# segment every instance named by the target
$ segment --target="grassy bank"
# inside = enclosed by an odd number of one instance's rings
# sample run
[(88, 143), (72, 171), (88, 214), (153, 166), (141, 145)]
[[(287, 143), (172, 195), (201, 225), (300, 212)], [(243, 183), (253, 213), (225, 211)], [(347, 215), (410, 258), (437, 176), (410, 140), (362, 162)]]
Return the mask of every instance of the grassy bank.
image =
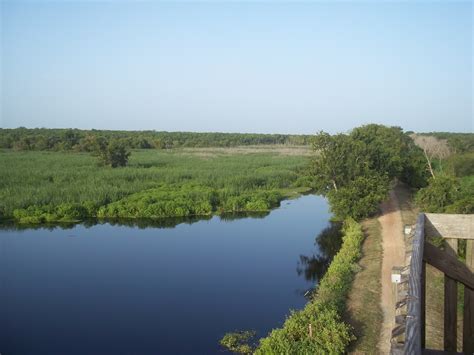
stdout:
[(97, 165), (96, 159), (88, 154), (67, 152), (24, 152), (0, 151), (0, 214), (4, 219), (13, 218), (20, 222), (33, 223), (79, 220), (90, 217), (135, 218), (151, 218), (199, 215), (208, 215), (214, 213), (244, 211), (264, 211), (276, 206), (281, 199), (297, 194), (305, 190), (304, 185), (298, 178), (298, 171), (304, 168), (308, 158), (295, 154), (287, 154), (277, 149), (273, 152), (257, 153), (253, 151), (209, 150), (203, 156), (202, 151), (172, 149), (168, 150), (133, 150), (128, 167), (114, 169)]
[(360, 270), (355, 276), (348, 296), (347, 305), (347, 312), (346, 316), (349, 323), (353, 326), (355, 335), (357, 340), (350, 345), (349, 353), (354, 354), (378, 354), (377, 346), (380, 336), (380, 331), (383, 321), (383, 313), (380, 306), (381, 290), (382, 244), (381, 226), (377, 218), (372, 218), (363, 222), (363, 227), (365, 238), (362, 248), (362, 256), (359, 262)]
[(334, 258), (325, 275), (320, 281), (316, 294), (310, 302), (302, 310), (294, 312), (287, 318), (282, 328), (273, 330), (266, 338), (261, 339), (255, 354), (340, 354), (345, 352), (350, 341), (354, 339), (351, 326), (343, 321), (342, 317), (345, 311), (346, 298), (350, 288), (357, 261), (360, 256), (361, 245), (363, 240), (363, 233), (360, 225), (351, 219), (347, 219), (344, 224), (343, 231), (343, 243), (340, 250)]

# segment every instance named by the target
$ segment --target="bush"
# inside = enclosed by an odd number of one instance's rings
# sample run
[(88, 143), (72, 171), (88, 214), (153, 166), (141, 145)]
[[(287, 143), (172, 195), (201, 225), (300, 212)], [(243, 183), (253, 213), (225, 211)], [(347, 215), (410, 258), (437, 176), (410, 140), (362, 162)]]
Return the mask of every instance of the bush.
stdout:
[(445, 212), (446, 207), (452, 204), (459, 199), (461, 186), (459, 180), (453, 177), (446, 175), (439, 175), (435, 178), (430, 178), (428, 186), (419, 190), (415, 196), (415, 200), (418, 206), (425, 212), (440, 213)]
[(448, 161), (448, 165), (451, 170), (455, 176), (460, 177), (474, 175), (474, 153), (468, 153), (470, 154), (455, 155), (451, 156)]
[(86, 218), (88, 215), (87, 209), (80, 204), (67, 203), (63, 203), (58, 206), (55, 211), (57, 216), (61, 219), (65, 221), (71, 221), (80, 220)]
[(469, 196), (461, 199), (446, 207), (444, 212), (448, 213), (467, 214), (473, 214), (474, 212), (474, 196)]

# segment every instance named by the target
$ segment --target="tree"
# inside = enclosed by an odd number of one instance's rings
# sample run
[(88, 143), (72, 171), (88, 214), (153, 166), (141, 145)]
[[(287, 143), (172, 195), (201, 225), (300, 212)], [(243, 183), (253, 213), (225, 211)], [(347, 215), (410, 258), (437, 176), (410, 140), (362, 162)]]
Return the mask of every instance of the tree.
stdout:
[(314, 139), (313, 144), (315, 155), (312, 161), (310, 174), (313, 180), (313, 185), (317, 192), (328, 197), (333, 211), (337, 219), (343, 219), (349, 216), (358, 219), (368, 216), (376, 211), (380, 202), (386, 197), (389, 189), (389, 183), (395, 178), (420, 186), (425, 186), (426, 180), (422, 151), (414, 144), (413, 140), (398, 127), (388, 127), (381, 125), (371, 124), (356, 128), (348, 135), (344, 134), (330, 135), (324, 132), (318, 133)]
[(353, 129), (350, 134), (351, 138), (359, 142), (363, 143), (364, 151), (364, 155), (370, 169), (382, 174), (386, 174), (391, 178), (398, 177), (403, 169), (404, 160), (404, 156), (410, 148), (410, 138), (404, 134), (400, 127), (389, 127), (377, 124), (369, 124)]
[(128, 159), (131, 154), (130, 152), (123, 143), (117, 140), (114, 140), (109, 143), (108, 148), (108, 163), (114, 168), (120, 166), (126, 166), (128, 163)]
[(104, 137), (98, 137), (96, 142), (96, 146), (95, 155), (98, 156), (100, 162), (105, 165), (109, 165), (113, 168), (126, 166), (128, 163), (128, 159), (131, 154), (124, 143), (119, 140), (111, 140), (109, 143)]
[(62, 139), (64, 150), (69, 150), (77, 144), (79, 143), (80, 137), (78, 131), (71, 129), (67, 129), (63, 134)]
[(436, 137), (432, 136), (425, 136), (413, 134), (412, 137), (416, 145), (420, 147), (423, 151), (423, 153), (427, 163), (427, 167), (433, 179), (436, 178), (433, 166), (434, 159), (438, 159), (439, 165), (442, 170), (441, 160), (447, 158), (450, 154), (450, 150), (446, 140), (437, 139)]
[(315, 137), (313, 143), (313, 149), (315, 152), (315, 156), (312, 162), (311, 174), (314, 180), (314, 186), (318, 192), (324, 195), (332, 189), (336, 191), (340, 188), (344, 186), (361, 173), (368, 167), (362, 159), (361, 150), (361, 145), (346, 135), (340, 134), (332, 136), (324, 132), (320, 132)]
[(388, 177), (374, 173), (372, 176), (360, 176), (350, 183), (337, 191), (333, 190), (327, 196), (330, 203), (331, 209), (336, 217), (341, 220), (346, 218), (351, 217), (357, 220), (370, 216), (378, 210), (379, 203), (385, 199), (389, 190), (389, 182)]

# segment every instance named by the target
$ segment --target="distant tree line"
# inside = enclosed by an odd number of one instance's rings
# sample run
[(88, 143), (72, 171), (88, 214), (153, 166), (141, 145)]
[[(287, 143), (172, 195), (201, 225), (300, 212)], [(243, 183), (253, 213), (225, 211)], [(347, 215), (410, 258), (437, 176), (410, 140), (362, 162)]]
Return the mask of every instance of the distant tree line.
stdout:
[(454, 154), (470, 153), (474, 153), (474, 133), (463, 133), (441, 132), (433, 132), (429, 133), (422, 133), (418, 135), (432, 136), (437, 138), (441, 140), (446, 140), (448, 144), (452, 150)]
[(184, 147), (229, 147), (247, 145), (280, 144), (305, 145), (310, 144), (311, 136), (307, 135), (227, 133), (203, 133), (181, 132), (147, 131), (119, 131), (97, 130), (61, 129), (50, 129), (42, 128), (30, 129), (21, 127), (14, 129), (0, 129), (0, 148), (20, 150), (43, 150), (91, 152), (96, 148), (97, 139), (104, 139), (108, 141), (119, 140), (128, 148), (135, 149), (166, 149)]

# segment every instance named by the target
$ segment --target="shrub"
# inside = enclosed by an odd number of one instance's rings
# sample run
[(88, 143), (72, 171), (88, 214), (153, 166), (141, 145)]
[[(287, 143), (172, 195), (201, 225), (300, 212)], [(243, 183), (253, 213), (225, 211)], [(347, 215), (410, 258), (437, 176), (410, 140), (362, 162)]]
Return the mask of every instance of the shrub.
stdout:
[(56, 209), (55, 214), (61, 219), (65, 221), (71, 221), (80, 220), (86, 218), (88, 215), (87, 209), (80, 204), (66, 203), (61, 203)]
[(454, 174), (454, 175), (458, 177), (462, 177), (472, 175), (474, 175), (474, 153), (468, 153), (470, 154), (455, 155), (451, 156), (448, 161), (448, 165)]
[(474, 212), (474, 196), (472, 195), (471, 195), (456, 201), (446, 207), (444, 212), (448, 213), (467, 214), (473, 214)]
[(419, 190), (415, 196), (415, 200), (417, 204), (422, 210), (426, 212), (441, 213), (445, 211), (446, 207), (454, 203), (460, 196), (460, 192), (461, 186), (459, 180), (453, 177), (446, 175), (440, 175), (435, 178), (430, 178), (428, 186)]
[(249, 343), (253, 337), (254, 338), (256, 333), (253, 331), (239, 331), (237, 332), (228, 333), (220, 340), (220, 344), (231, 351), (242, 354), (252, 354), (253, 348)]

